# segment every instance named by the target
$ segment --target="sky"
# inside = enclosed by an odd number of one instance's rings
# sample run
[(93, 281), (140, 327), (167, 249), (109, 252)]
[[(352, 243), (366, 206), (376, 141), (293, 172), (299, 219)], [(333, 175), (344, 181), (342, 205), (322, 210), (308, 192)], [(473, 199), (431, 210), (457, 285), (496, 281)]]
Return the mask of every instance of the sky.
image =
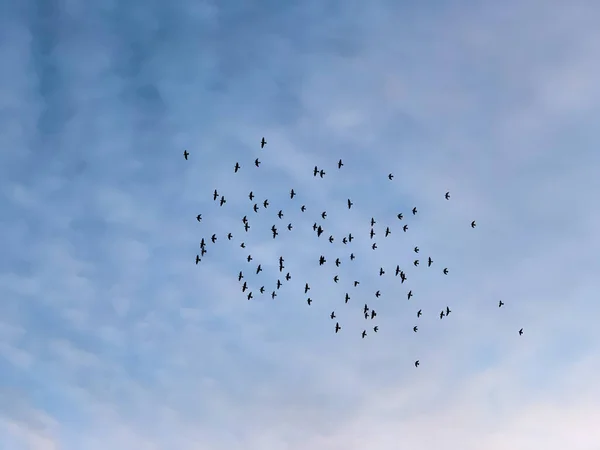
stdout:
[[(600, 356), (599, 304), (600, 241), (598, 124), (600, 119), (600, 4), (590, 1), (390, 1), (145, 1), (9, 0), (0, 16), (0, 446), (4, 450), (156, 449), (337, 450), (379, 449), (458, 450), (600, 449)], [(249, 302), (236, 277), (241, 269), (254, 297)], [(271, 204), (255, 213), (248, 192)], [(378, 313), (374, 320), (362, 317), (365, 302)], [(404, 285), (393, 273), (397, 263), (407, 272)], [(194, 264), (203, 236), (208, 254)], [(227, 201), (222, 207), (211, 198), (215, 188)], [(368, 237), (371, 216), (377, 220), (373, 242)], [(278, 277), (283, 283), (275, 299), (269, 297)], [(311, 227), (316, 221), (326, 230), (318, 239)], [(448, 305), (453, 312), (441, 321), (438, 313)], [(315, 165), (327, 172), (323, 178), (311, 175)], [(278, 273), (278, 256), (284, 256), (285, 271)], [(280, 235), (274, 240), (269, 229), (275, 223)], [(252, 228), (243, 230), (244, 214)], [(354, 242), (341, 243), (349, 232)]]

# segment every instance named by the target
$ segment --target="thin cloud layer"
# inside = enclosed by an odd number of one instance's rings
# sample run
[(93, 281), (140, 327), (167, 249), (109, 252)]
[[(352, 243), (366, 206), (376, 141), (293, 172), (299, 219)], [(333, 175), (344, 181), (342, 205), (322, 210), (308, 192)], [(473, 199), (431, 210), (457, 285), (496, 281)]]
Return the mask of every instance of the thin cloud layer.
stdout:
[[(591, 2), (528, 2), (505, 5), (484, 1), (466, 11), (457, 1), (408, 7), (392, 2), (305, 2), (301, 5), (133, 1), (125, 3), (29, 2), (10, 7), (1, 19), (0, 138), (1, 237), (0, 276), (0, 437), (2, 448), (65, 449), (399, 449), (597, 449), (600, 394), (595, 386), (600, 336), (595, 326), (600, 217), (595, 207), (600, 189), (595, 134), (599, 117), (598, 6)], [(236, 278), (240, 269), (254, 298), (248, 302)], [(364, 302), (378, 312), (373, 320), (362, 317)], [(409, 278), (403, 285), (393, 274), (398, 263)], [(228, 200), (222, 207), (211, 199), (214, 188)], [(202, 236), (208, 253), (194, 265)], [(377, 219), (375, 239), (369, 239), (370, 217)], [(311, 229), (315, 221), (326, 229), (319, 239)], [(453, 312), (441, 321), (438, 313), (448, 305)], [(311, 175), (315, 165), (327, 172), (323, 178)], [(279, 273), (278, 256), (285, 257), (285, 269)], [(270, 228), (275, 224), (280, 236), (272, 240)], [(271, 299), (278, 278), (284, 284)], [(252, 228), (243, 230), (244, 214)], [(342, 244), (349, 232), (356, 240)]]

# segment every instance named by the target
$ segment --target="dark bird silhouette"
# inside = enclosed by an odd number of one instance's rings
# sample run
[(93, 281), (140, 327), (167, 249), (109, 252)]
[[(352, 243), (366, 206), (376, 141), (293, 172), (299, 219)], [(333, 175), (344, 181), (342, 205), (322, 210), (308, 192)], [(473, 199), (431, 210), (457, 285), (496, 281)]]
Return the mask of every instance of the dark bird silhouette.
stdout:
[(241, 281), (242, 277), (243, 279), (243, 275), (242, 271), (240, 271), (238, 277), (238, 281)]
[(414, 326), (413, 329), (414, 332), (417, 332), (418, 331), (418, 327), (416, 326)]
[(345, 246), (348, 242), (346, 237), (345, 237), (342, 238), (342, 242)]
[(416, 247), (414, 247), (414, 251), (415, 253), (419, 253), (419, 249), (418, 246)]
[(413, 263), (415, 267), (419, 265), (419, 261), (418, 259), (413, 262)]
[(319, 172), (319, 170), (317, 166), (315, 166), (313, 172), (313, 176), (316, 177)]
[(335, 313), (333, 310), (330, 315), (331, 320), (332, 319), (336, 318)]
[(323, 265), (326, 261), (325, 257), (321, 255), (319, 259), (319, 265)]
[(410, 290), (407, 295), (408, 300), (411, 300), (409, 299), (413, 296), (412, 291), (413, 290)]
[(499, 303), (499, 307), (502, 307), (504, 304), (505, 303), (500, 300)]
[(305, 212), (306, 208), (305, 205), (302, 205), (301, 208), (301, 212)]
[(349, 242), (352, 242), (353, 238), (354, 239), (351, 233), (349, 233), (348, 238)]
[(247, 260), (247, 262), (250, 262), (252, 259), (251, 255), (248, 255)]
[(279, 264), (282, 265), (283, 265), (284, 259), (281, 255), (279, 258)]
[(340, 329), (341, 331), (341, 328), (339, 324), (340, 323), (336, 323), (335, 333), (336, 332), (337, 334)]
[(316, 221), (313, 225), (313, 227), (312, 227), (314, 231), (316, 231), (318, 227)]
[(443, 309), (440, 313), (440, 318), (441, 320), (444, 316), (445, 315)]
[(255, 160), (255, 166), (258, 167), (259, 167), (260, 163), (259, 159), (257, 157)]
[(234, 167), (234, 172), (237, 173), (241, 166), (240, 167), (239, 162), (236, 162), (235, 166)]
[(184, 153), (183, 153), (185, 160), (188, 160), (189, 152), (186, 151), (188, 150), (184, 150)]
[(428, 259), (428, 267), (430, 267), (433, 262), (434, 262), (430, 256)]
[(401, 213), (400, 212), (397, 216), (398, 219), (401, 220), (403, 219), (403, 214)]
[(261, 286), (261, 288), (259, 290), (261, 294), (263, 294), (265, 289), (264, 286)]
[(352, 252), (350, 255), (350, 259), (351, 261), (355, 259), (355, 256)]
[(345, 295), (345, 303), (349, 303), (348, 302), (350, 298), (349, 294), (347, 292)]
[(471, 227), (474, 228), (476, 227), (476, 222), (474, 221), (471, 222)]
[(255, 203), (253, 207), (254, 212), (257, 213), (258, 213), (259, 209), (258, 204)]
[(267, 142), (264, 137), (263, 137), (261, 141), (261, 148), (265, 148), (264, 147), (267, 143)]
[(229, 241), (230, 240), (234, 237), (233, 236), (232, 233), (228, 233), (227, 237)]
[(373, 238), (376, 233), (375, 233), (373, 228), (371, 228), (370, 233), (370, 239), (374, 239)]
[(323, 228), (319, 225), (317, 229), (317, 235), (319, 238), (324, 231)]
[(398, 264), (395, 271), (395, 276), (398, 276), (400, 273), (401, 271)]
[(257, 274), (262, 271), (262, 268), (260, 263), (257, 267), (256, 271), (256, 275)]
[(201, 222), (202, 218), (202, 215), (200, 214), (199, 213), (196, 217), (197, 221), (200, 222)]
[(291, 223), (289, 223), (287, 227), (287, 228), (290, 232), (292, 229), (293, 228)]
[(412, 210), (413, 215), (416, 215), (417, 211), (417, 209), (415, 206)]
[(450, 198), (450, 194), (448, 191), (445, 195), (446, 200), (449, 200)]
[(379, 273), (379, 274), (381, 277), (384, 273), (385, 275), (385, 272), (383, 268), (381, 266)]
[(388, 176), (388, 179), (391, 180), (393, 179), (393, 175), (391, 172)]
[(291, 189), (290, 194), (290, 199), (293, 199), (296, 194), (294, 190), (295, 189)]
[(196, 264), (197, 265), (201, 260), (199, 255), (196, 255), (196, 260), (195, 258)]
[(280, 280), (278, 278), (277, 283), (277, 290), (279, 290), (282, 284)]
[(272, 299), (274, 299), (277, 295), (275, 291), (273, 291), (271, 295)]
[(280, 220), (281, 219), (283, 218), (283, 214), (282, 210), (279, 210), (278, 214), (277, 214)]
[(335, 275), (333, 279), (334, 282), (337, 283), (339, 279), (338, 275)]
[(389, 237), (388, 236), (391, 232), (388, 226), (387, 228), (386, 226), (385, 237)]
[(249, 198), (251, 202), (254, 198), (254, 195), (252, 191), (249, 193)]
[(305, 283), (305, 287), (304, 291), (305, 295), (308, 291), (309, 289), (310, 291), (310, 287), (308, 283)]
[(351, 208), (353, 204), (349, 198), (347, 201), (348, 209), (352, 209)]
[(247, 297), (249, 301), (252, 297), (253, 298), (252, 292), (249, 292), (248, 296)]
[(215, 189), (213, 195), (213, 200), (216, 201), (219, 195), (217, 191), (217, 189)]
[(247, 290), (247, 284), (248, 283), (244, 282), (242, 288), (242, 292), (246, 292), (244, 291)]
[(372, 244), (372, 248), (373, 250), (377, 249), (377, 244), (375, 243)]
[(449, 269), (445, 268), (444, 267), (443, 272), (446, 276), (448, 274), (448, 270)]
[(285, 277), (286, 281), (289, 281), (291, 278), (291, 276), (289, 272), (288, 272)]
[(379, 328), (377, 327), (379, 326), (376, 326), (372, 329), (375, 330), (373, 331), (377, 333)]
[(323, 178), (326, 173), (322, 168), (319, 173), (320, 177)]
[(248, 222), (247, 217), (248, 216), (244, 216), (242, 219), (242, 221), (244, 224)]
[(245, 231), (248, 232), (250, 228), (249, 224), (247, 222), (244, 226)]
[(203, 248), (205, 247), (205, 240), (206, 239), (202, 238), (200, 243), (200, 247)]
[(203, 256), (208, 252), (204, 249), (206, 248), (201, 248), (201, 256)]
[(361, 283), (359, 281), (354, 281), (354, 287), (356, 287)]
[(367, 304), (365, 304), (363, 309), (363, 313), (367, 313), (368, 310), (369, 312), (369, 308)]
[(334, 237), (331, 235), (330, 234), (329, 241), (331, 243), (335, 242), (334, 241)]
[(405, 276), (404, 272), (401, 272), (400, 277), (401, 275), (401, 284), (403, 284), (407, 279), (406, 274)]
[(338, 169), (342, 169), (341, 168), (344, 164), (343, 165), (342, 160), (341, 158), (338, 162)]
[(417, 316), (418, 318), (421, 317), (422, 313), (422, 310), (420, 310), (417, 312)]
[(224, 203), (226, 203), (226, 199), (223, 197), (225, 196), (221, 196), (220, 202), (220, 206), (223, 206)]
[(380, 296), (381, 295), (379, 289), (378, 291), (376, 291), (375, 295), (378, 299)]
[(408, 228), (408, 225), (404, 225), (403, 227), (403, 231), (406, 232)]
[(369, 314), (368, 313), (364, 313), (364, 317), (366, 321), (369, 317)]
[(447, 317), (450, 313), (451, 311), (448, 306), (446, 309), (446, 315)]
[(310, 306), (312, 302), (312, 300), (313, 299), (309, 298), (307, 300), (308, 305)]
[(419, 366), (419, 360), (416, 360), (414, 364), (416, 368), (417, 367)]
[(216, 234), (213, 234), (211, 237), (212, 244), (213, 243), (215, 243), (217, 239)]
[(374, 311), (376, 310), (371, 310), (371, 319), (375, 319), (373, 318), (378, 314)]
[(323, 220), (326, 219), (327, 213), (326, 215), (326, 211), (322, 212), (321, 216)]
[(277, 229), (273, 230), (272, 229), (272, 234), (274, 240), (278, 234)]
[(266, 199), (263, 203), (263, 207), (266, 208), (267, 208), (269, 204), (268, 199)]
[(523, 335), (523, 329), (522, 327), (519, 331), (519, 335)]
[(371, 227), (372, 227), (374, 226), (376, 222), (374, 218), (372, 218), (371, 221)]
[(364, 339), (367, 333), (366, 334), (366, 330), (363, 330), (362, 334), (362, 338)]
[(338, 267), (339, 267), (341, 263), (340, 259), (338, 258), (337, 257), (335, 263), (337, 268)]

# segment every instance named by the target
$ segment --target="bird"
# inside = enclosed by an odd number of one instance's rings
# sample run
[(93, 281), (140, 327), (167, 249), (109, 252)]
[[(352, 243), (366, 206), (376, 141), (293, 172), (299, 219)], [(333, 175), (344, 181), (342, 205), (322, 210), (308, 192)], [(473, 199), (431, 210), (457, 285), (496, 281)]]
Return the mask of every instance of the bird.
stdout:
[(398, 276), (399, 275), (401, 271), (399, 265), (397, 265), (395, 272), (395, 276)]
[(279, 210), (278, 214), (277, 214), (280, 220), (281, 218), (282, 220), (283, 214), (282, 210)]
[(415, 206), (412, 210), (413, 215), (416, 215), (417, 211), (417, 209)]
[(196, 264), (197, 265), (201, 260), (199, 255), (196, 255), (196, 260), (195, 258)]
[(253, 207), (254, 212), (257, 213), (258, 213), (259, 209), (258, 204), (255, 203)]
[(447, 317), (450, 313), (451, 311), (448, 306), (446, 309), (446, 315)]
[(315, 222), (312, 227), (315, 232), (317, 229), (317, 223)]
[(363, 313), (368, 313), (366, 312), (370, 309), (369, 308), (367, 304), (365, 304), (363, 309)]
[(401, 272), (400, 277), (401, 275), (401, 284), (403, 284), (407, 279), (406, 274), (405, 276), (404, 272)]
[(312, 302), (312, 300), (313, 299), (309, 298), (307, 300), (308, 305), (310, 306)]
[(288, 272), (285, 277), (286, 281), (289, 281), (291, 278), (291, 276), (289, 272)]
[(341, 263), (340, 259), (338, 257), (335, 262), (337, 268), (338, 267), (339, 267)]
[(274, 299), (277, 295), (275, 291), (273, 291), (271, 295), (272, 299)]
[(355, 280), (354, 283), (354, 287), (357, 287), (360, 283), (360, 282)]
[(444, 316), (444, 312), (443, 309), (440, 313), (440, 318), (441, 320)]
[(434, 262), (430, 256), (428, 259), (428, 267), (430, 267), (433, 262)]
[(379, 273), (379, 274), (381, 277), (384, 273), (385, 275), (385, 272), (383, 268), (381, 266)]
[(349, 233), (348, 238), (349, 242), (352, 242), (353, 238), (354, 239), (351, 233)]
[(301, 212), (305, 212), (306, 208), (305, 205), (302, 205), (301, 208)]
[(326, 261), (325, 257), (321, 255), (319, 259), (319, 265), (323, 265)]
[(333, 310), (330, 315), (331, 320), (332, 319), (336, 318), (335, 313)]
[(371, 218), (371, 227), (372, 227), (374, 226), (376, 222), (374, 218)]
[(305, 283), (305, 287), (304, 292), (306, 294), (310, 288), (308, 283)]
[(393, 179), (393, 174), (391, 173), (389, 174), (388, 175), (388, 179), (391, 180)]
[(418, 327), (416, 326), (414, 326), (413, 329), (414, 332), (417, 332), (418, 331)]
[(278, 278), (277, 283), (277, 289), (281, 289), (280, 288), (282, 284), (281, 282)]
[[(247, 222), (244, 226), (245, 231), (248, 232), (250, 228), (249, 224)], [(242, 245), (242, 247), (245, 247), (245, 245)], [(244, 244), (243, 242), (242, 244)]]
[(347, 201), (348, 209), (351, 209), (351, 207), (353, 204), (349, 198)]
[(320, 177), (323, 178), (326, 173), (322, 168), (319, 173)]
[(211, 240), (214, 244), (215, 243), (217, 239), (216, 234), (214, 234), (211, 236)]
[(252, 191), (249, 193), (249, 197), (250, 201), (252, 201), (254, 197), (254, 195)]
[(372, 248), (374, 251), (377, 247), (377, 244), (375, 243), (372, 244)]
[(355, 258), (355, 257), (354, 253), (351, 253), (350, 256), (350, 260), (354, 260)]
[(375, 295), (378, 299), (380, 296), (381, 295), (379, 289), (378, 291), (376, 291)]
[(448, 274), (448, 270), (449, 269), (445, 268), (444, 267), (443, 272), (446, 276)]
[(373, 228), (371, 228), (370, 233), (370, 239), (374, 239), (373, 238), (376, 233), (375, 233)]
[(422, 310), (420, 310), (417, 312), (417, 316), (418, 318), (421, 317), (422, 313)]
[(413, 262), (413, 263), (415, 267), (419, 265), (419, 261), (418, 259)]
[(244, 223), (244, 224), (248, 222), (247, 216), (245, 215), (242, 219), (242, 223)]
[(220, 202), (220, 206), (223, 206), (224, 203), (226, 203), (226, 199), (223, 197), (225, 196), (221, 196)]
[(367, 333), (366, 334), (366, 330), (363, 330), (362, 334), (362, 338), (364, 339)]
[(264, 147), (267, 143), (267, 142), (264, 137), (262, 137), (261, 144), (261, 148), (265, 148)]
[(502, 307), (504, 304), (505, 303), (500, 300), (499, 303), (499, 307)]
[(445, 196), (446, 200), (449, 200), (450, 198), (450, 192), (446, 192)]
[(293, 199), (296, 194), (294, 190), (295, 189), (291, 189), (290, 194), (290, 198)]
[(260, 263), (257, 267), (256, 271), (256, 275), (257, 274), (262, 271), (262, 268)]
[(196, 217), (197, 221), (200, 222), (201, 222), (202, 218), (202, 215), (200, 214), (199, 213)]
[(339, 280), (339, 279), (338, 275), (335, 275), (333, 279), (333, 280), (336, 284)]
[(217, 189), (215, 189), (213, 195), (213, 200), (216, 201), (219, 195), (217, 191)]
[(265, 289), (264, 286), (261, 286), (261, 288), (259, 290), (261, 294), (263, 294)]
[(229, 241), (230, 240), (234, 237), (233, 236), (232, 233), (228, 233), (227, 237)]
[(323, 211), (321, 215), (322, 219), (326, 219), (327, 213), (326, 215), (326, 211)]
[(341, 168), (344, 164), (343, 165), (342, 160), (341, 158), (338, 162), (338, 169), (342, 169)]
[(406, 232), (408, 228), (408, 225), (404, 225), (403, 227), (403, 231)]
[(249, 254), (247, 258), (247, 262), (250, 262), (252, 259), (251, 255)]
[(348, 302), (350, 298), (349, 294), (347, 292), (345, 295), (345, 303), (349, 303)]
[(205, 247), (205, 240), (206, 239), (202, 238), (200, 243), (200, 247), (203, 248)]
[(519, 335), (523, 335), (523, 329), (522, 327), (519, 331)]
[(185, 160), (188, 160), (189, 152), (186, 151), (188, 150), (184, 150), (184, 153), (183, 153)]
[(374, 332), (378, 332), (378, 328), (379, 330), (378, 326), (376, 326), (373, 328)]
[(207, 252), (205, 248), (201, 248), (201, 256), (205, 256), (203, 255), (207, 253)]
[(401, 220), (403, 219), (403, 214), (401, 213), (400, 212), (397, 216), (398, 219)]
[(234, 172), (237, 173), (240, 168), (239, 162), (236, 162), (235, 166), (234, 167)]
[(242, 277), (243, 279), (243, 275), (242, 271), (240, 271), (238, 277), (238, 281), (241, 281)]
[(324, 232), (323, 228), (319, 225), (317, 228), (317, 237), (320, 237), (323, 232)]
[(247, 290), (247, 284), (245, 281), (242, 287), (242, 292), (246, 292), (244, 291)]
[(414, 364), (416, 368), (417, 367), (419, 366), (419, 360), (416, 360)]
[(288, 230), (291, 231), (293, 227), (291, 223), (289, 223), (287, 227)]
[(249, 301), (252, 297), (253, 298), (252, 292), (249, 292), (248, 296), (247, 297)]
[(412, 296), (413, 296), (412, 291), (413, 290), (410, 290), (407, 295), (408, 299), (409, 301)]
[(319, 172), (319, 170), (317, 166), (315, 166), (313, 172), (313, 176), (316, 177)]
[(269, 204), (268, 199), (265, 199), (263, 203), (263, 207), (266, 208), (267, 208)]
[(378, 314), (374, 311), (376, 310), (371, 310), (371, 319), (372, 319)]
[(476, 222), (474, 221), (471, 222), (471, 227), (474, 228), (476, 227)]
[(388, 236), (391, 232), (388, 226), (387, 228), (386, 226), (385, 237), (389, 237)]
[(337, 333), (340, 329), (341, 331), (341, 328), (339, 324), (339, 323), (336, 322), (335, 332)]
[(334, 241), (334, 237), (331, 235), (330, 234), (329, 241), (331, 243), (335, 242)]
[(417, 245), (415, 248), (414, 246), (414, 251), (415, 253), (419, 253), (419, 249)]

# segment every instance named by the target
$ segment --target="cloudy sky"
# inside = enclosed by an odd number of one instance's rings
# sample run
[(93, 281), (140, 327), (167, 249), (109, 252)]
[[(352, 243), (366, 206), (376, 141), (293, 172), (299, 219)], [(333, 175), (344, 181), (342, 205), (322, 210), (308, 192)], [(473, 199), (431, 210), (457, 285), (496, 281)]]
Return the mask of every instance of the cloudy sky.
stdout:
[[(600, 120), (600, 5), (591, 1), (427, 2), (365, 1), (144, 1), (10, 0), (0, 18), (0, 447), (4, 450), (158, 449), (337, 450), (381, 449), (450, 450), (600, 449), (600, 355), (599, 305), (600, 241), (598, 124)], [(217, 235), (198, 266), (199, 241)], [(248, 301), (236, 277), (241, 269), (254, 298)], [(253, 212), (249, 191), (271, 205)], [(378, 312), (374, 320), (362, 317), (364, 302)], [(214, 188), (228, 201), (221, 207), (211, 199)], [(407, 273), (404, 285), (393, 273), (397, 264)], [(373, 242), (368, 237), (371, 216), (377, 220)], [(326, 230), (319, 239), (311, 229), (316, 221)], [(327, 172), (322, 179), (311, 174), (315, 164)], [(270, 297), (278, 278), (284, 282), (275, 299)], [(433, 267), (411, 263), (432, 256)], [(438, 313), (448, 305), (453, 312), (441, 321)], [(279, 274), (278, 256), (285, 257), (285, 270)], [(242, 216), (247, 215), (251, 230), (243, 231)], [(341, 241), (349, 232), (356, 238), (350, 244)], [(280, 236), (270, 237), (273, 223)]]

